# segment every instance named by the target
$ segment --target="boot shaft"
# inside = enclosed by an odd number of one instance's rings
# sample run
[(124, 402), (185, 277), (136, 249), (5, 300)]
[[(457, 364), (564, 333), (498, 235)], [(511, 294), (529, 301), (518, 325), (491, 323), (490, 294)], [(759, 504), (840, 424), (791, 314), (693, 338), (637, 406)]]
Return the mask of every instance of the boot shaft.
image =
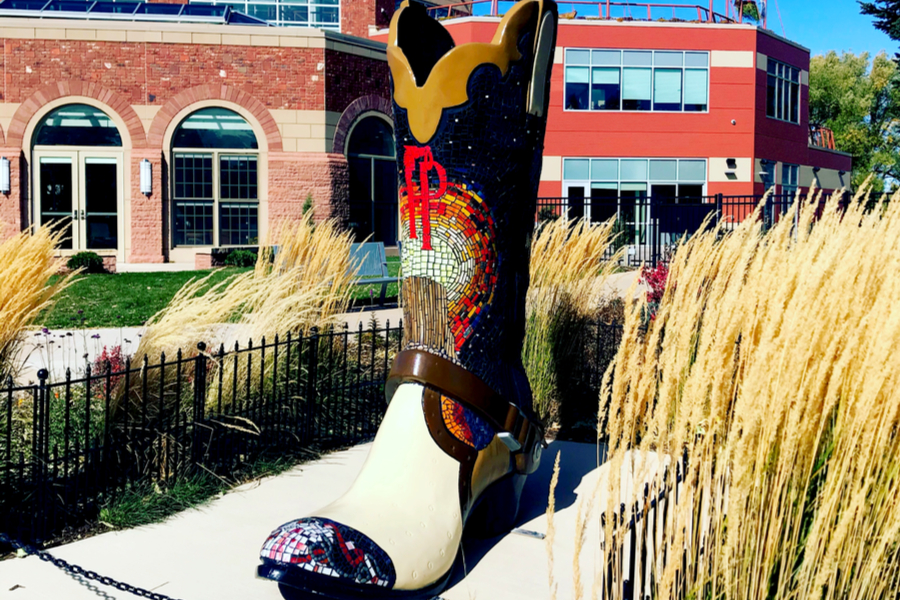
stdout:
[(504, 17), (492, 44), (468, 44), (455, 48), (449, 34), (419, 6), (403, 6), (394, 17), (388, 51), (394, 87), (394, 116), (399, 175), (403, 283), (402, 292), (407, 346), (440, 355), (465, 367), (511, 402), (530, 407), (531, 393), (521, 360), (531, 240), (544, 139), (549, 72), (555, 40), (555, 5), (550, 1), (523, 0)]

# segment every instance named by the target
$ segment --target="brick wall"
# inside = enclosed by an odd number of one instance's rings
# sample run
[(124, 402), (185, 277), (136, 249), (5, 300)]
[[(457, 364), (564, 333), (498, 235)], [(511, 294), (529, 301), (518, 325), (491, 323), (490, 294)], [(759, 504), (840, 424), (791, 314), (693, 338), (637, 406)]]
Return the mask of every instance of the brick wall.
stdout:
[(325, 97), (325, 82), (319, 67), (324, 68), (324, 49), (192, 44), (138, 43), (33, 39), (2, 39), (7, 51), (0, 59), (6, 78), (4, 102), (22, 102), (43, 86), (59, 81), (79, 81), (99, 84), (134, 104), (162, 105), (174, 95), (190, 87), (212, 83), (232, 86), (251, 94), (269, 109), (322, 110)]
[(10, 162), (10, 194), (0, 194), (0, 241), (7, 239), (20, 231), (27, 221), (27, 212), (23, 212), (22, 200), (23, 194), (21, 174), (23, 160), (20, 152), (11, 149), (0, 151), (0, 156), (7, 158)]
[(394, 0), (342, 0), (341, 5), (341, 33), (367, 38), (369, 26), (373, 25), (379, 28), (384, 28), (388, 26), (394, 11)]
[[(164, 217), (162, 200), (165, 186), (162, 176), (162, 154), (158, 151), (149, 151), (133, 151), (131, 161), (131, 190), (126, 190), (126, 194), (130, 191), (131, 205), (131, 219), (130, 251), (127, 257), (127, 262), (142, 263), (164, 263)], [(140, 186), (140, 164), (143, 158), (150, 161), (152, 173), (152, 194), (148, 196), (141, 193)]]
[[(171, 33), (165, 35), (189, 37), (194, 43), (129, 42), (7, 38), (0, 62), (6, 77), (0, 100), (10, 106), (0, 137), (0, 155), (11, 159), (12, 193), (0, 196), (0, 238), (10, 237), (27, 225), (28, 166), (21, 148), (25, 129), (44, 104), (70, 96), (91, 96), (124, 120), (133, 145), (127, 165), (129, 185), (124, 191), (127, 208), (120, 234), (126, 237), (120, 262), (163, 263), (168, 256), (168, 175), (164, 167), (164, 131), (179, 110), (201, 100), (223, 99), (243, 106), (264, 129), (269, 148), (267, 216), (270, 226), (286, 218), (299, 218), (307, 195), (313, 196), (315, 219), (336, 218), (345, 223), (348, 219), (348, 166), (343, 154), (329, 154), (335, 127), (331, 120), (362, 96), (390, 99), (387, 62), (319, 47), (293, 47), (293, 37), (282, 43), (261, 29), (259, 38), (269, 45), (255, 45), (247, 34), (233, 35), (248, 41), (224, 43), (228, 33)], [(281, 127), (293, 116), (290, 111), (298, 111), (294, 128), (302, 128), (301, 117), (318, 123), (309, 126), (313, 140), (323, 149), (282, 144)], [(393, 0), (351, 0), (344, 17), (371, 19), (382, 4), (393, 8)], [(154, 192), (148, 197), (140, 193), (140, 160), (151, 160)], [(307, 45), (325, 45), (325, 39), (310, 37)], [(206, 43), (205, 38), (218, 38), (222, 43)], [(202, 44), (190, 36), (204, 35)]]
[(269, 223), (276, 224), (287, 219), (296, 219), (302, 216), (302, 208), (308, 196), (312, 196), (314, 217), (317, 222), (332, 217), (345, 224), (349, 216), (349, 207), (347, 203), (349, 180), (347, 162), (343, 155), (322, 153), (281, 153), (269, 155), (269, 188), (268, 215)]
[(351, 102), (364, 95), (376, 95), (389, 100), (391, 98), (388, 65), (385, 61), (353, 55), (348, 55), (326, 49), (326, 77), (325, 82), (326, 110), (342, 113)]

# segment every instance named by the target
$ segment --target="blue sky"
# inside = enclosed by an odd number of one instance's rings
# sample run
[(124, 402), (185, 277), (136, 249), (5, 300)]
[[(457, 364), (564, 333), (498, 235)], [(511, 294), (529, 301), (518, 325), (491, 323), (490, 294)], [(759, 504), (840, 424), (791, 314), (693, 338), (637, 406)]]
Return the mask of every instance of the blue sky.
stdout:
[[(874, 28), (871, 17), (861, 14), (856, 0), (768, 0), (769, 12), (768, 26), (771, 30), (788, 38), (810, 49), (812, 55), (823, 54), (832, 49), (838, 51), (850, 50), (856, 53), (866, 51), (873, 55), (885, 49), (891, 55), (900, 50), (900, 42), (893, 41), (885, 34)], [(596, 7), (592, 10), (583, 4), (578, 6), (565, 4), (565, 0), (557, 0), (561, 11), (578, 10), (579, 14), (597, 15)], [(708, 6), (708, 0), (637, 0), (637, 2), (673, 3)], [(726, 2), (735, 0), (714, 0), (717, 13), (725, 13)], [(476, 14), (487, 11), (490, 6), (486, 1), (475, 6)], [(505, 12), (512, 3), (500, 0), (500, 13)], [(690, 18), (690, 11), (679, 15), (683, 18)], [(640, 14), (640, 9), (632, 8), (635, 15)], [(619, 13), (613, 12), (614, 18)]]
[[(837, 51), (850, 50), (856, 53), (866, 51), (873, 55), (882, 50), (887, 50), (890, 55), (900, 51), (900, 42), (891, 40), (887, 35), (874, 28), (871, 17), (861, 14), (856, 0), (777, 0), (784, 26), (785, 37), (810, 48), (812, 55), (821, 54), (833, 49)], [(769, 11), (768, 28), (777, 33), (782, 35), (782, 28), (776, 8), (776, 0), (769, 0)], [(724, 8), (722, 0), (716, 1)]]

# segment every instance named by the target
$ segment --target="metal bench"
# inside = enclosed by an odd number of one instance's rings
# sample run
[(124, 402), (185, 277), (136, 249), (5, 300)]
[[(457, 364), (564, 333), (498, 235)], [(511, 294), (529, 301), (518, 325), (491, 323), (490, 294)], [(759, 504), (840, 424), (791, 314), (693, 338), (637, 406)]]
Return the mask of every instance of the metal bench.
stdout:
[(351, 265), (358, 269), (356, 275), (360, 278), (356, 281), (356, 285), (374, 285), (381, 284), (381, 289), (379, 301), (382, 306), (385, 302), (386, 292), (388, 284), (400, 282), (398, 277), (389, 275), (384, 244), (380, 242), (368, 242), (351, 245)]

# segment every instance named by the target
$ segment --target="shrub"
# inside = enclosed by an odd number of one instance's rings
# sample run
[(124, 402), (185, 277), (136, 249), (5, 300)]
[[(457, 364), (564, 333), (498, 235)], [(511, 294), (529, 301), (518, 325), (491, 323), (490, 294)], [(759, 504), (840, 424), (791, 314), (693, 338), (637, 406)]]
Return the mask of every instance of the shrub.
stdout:
[(81, 270), (87, 273), (106, 273), (102, 257), (95, 252), (87, 251), (83, 251), (73, 255), (67, 260), (66, 265), (69, 270)]
[(646, 301), (645, 320), (651, 320), (655, 319), (656, 313), (665, 291), (669, 274), (669, 263), (660, 261), (655, 268), (645, 264), (641, 269), (640, 282), (646, 285), (650, 288), (646, 295)]
[(243, 249), (236, 249), (228, 253), (224, 260), (224, 265), (231, 267), (238, 267), (243, 268), (255, 266), (257, 259), (257, 253), (251, 250)]

